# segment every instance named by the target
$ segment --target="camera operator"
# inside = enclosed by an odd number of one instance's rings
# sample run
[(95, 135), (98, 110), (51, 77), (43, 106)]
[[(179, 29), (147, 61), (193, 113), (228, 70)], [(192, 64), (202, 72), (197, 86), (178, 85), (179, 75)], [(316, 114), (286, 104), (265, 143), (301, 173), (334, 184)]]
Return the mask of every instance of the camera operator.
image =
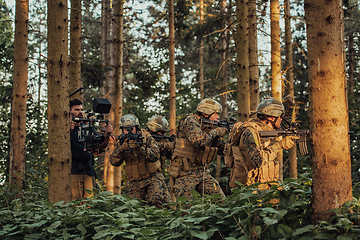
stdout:
[[(94, 188), (93, 181), (95, 178), (95, 171), (93, 167), (93, 154), (85, 149), (85, 142), (78, 142), (78, 134), (79, 126), (85, 123), (71, 120), (74, 118), (83, 118), (83, 104), (79, 99), (75, 99), (70, 101), (70, 126), (71, 148), (72, 157), (71, 178), (71, 182), (72, 200), (77, 199), (81, 199), (93, 196), (84, 190)], [(110, 135), (114, 129), (110, 124), (105, 126), (105, 134), (104, 132), (105, 141), (99, 144), (99, 149), (104, 149), (108, 144)], [(98, 134), (95, 131), (94, 134)]]

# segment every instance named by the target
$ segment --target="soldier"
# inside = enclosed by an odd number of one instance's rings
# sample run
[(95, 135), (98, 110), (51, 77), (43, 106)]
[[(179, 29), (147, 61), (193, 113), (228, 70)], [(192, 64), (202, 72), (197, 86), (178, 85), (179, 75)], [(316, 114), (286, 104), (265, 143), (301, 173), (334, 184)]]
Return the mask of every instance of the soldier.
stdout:
[(175, 136), (173, 135), (169, 137), (164, 135), (166, 134), (166, 133), (169, 129), (169, 124), (167, 120), (163, 117), (158, 115), (155, 115), (151, 117), (147, 123), (148, 131), (157, 142), (160, 149), (161, 165), (162, 168), (166, 167), (165, 166), (165, 162), (166, 158), (171, 159), (175, 144)]
[(194, 189), (201, 194), (212, 194), (219, 193), (223, 199), (225, 196), (218, 182), (209, 174), (209, 163), (213, 161), (218, 154), (222, 154), (225, 142), (221, 139), (227, 132), (227, 128), (218, 127), (214, 124), (203, 123), (203, 119), (214, 121), (218, 120), (222, 109), (221, 105), (217, 102), (211, 99), (203, 99), (196, 108), (196, 113), (186, 115), (179, 123), (176, 134), (176, 143), (170, 167), (170, 177), (174, 178), (175, 182), (171, 189), (176, 198), (182, 196), (192, 200), (191, 189)]
[[(256, 183), (266, 183), (272, 181), (278, 181), (279, 177), (279, 164), (276, 160), (277, 154), (283, 149), (289, 149), (295, 144), (294, 141), (300, 137), (288, 136), (279, 141), (275, 138), (260, 138), (258, 131), (269, 131), (281, 128), (282, 115), (285, 111), (282, 102), (274, 98), (264, 99), (258, 106), (256, 110), (257, 116), (244, 123), (236, 123), (229, 134), (228, 142), (225, 149), (225, 165), (232, 168), (230, 179), (229, 186), (233, 188), (238, 186), (235, 181), (239, 182), (245, 185), (250, 185)], [(259, 185), (259, 189), (268, 189), (271, 184), (263, 184)]]
[(170, 203), (170, 197), (169, 192), (164, 181), (164, 178), (161, 172), (161, 167), (159, 149), (157, 144), (148, 131), (139, 128), (139, 122), (137, 117), (131, 114), (125, 114), (120, 120), (120, 127), (122, 131), (119, 140), (116, 144), (114, 152), (110, 155), (110, 163), (116, 167), (121, 165), (124, 161), (126, 162), (125, 171), (128, 178), (125, 185), (124, 193), (131, 197), (146, 200), (149, 205), (153, 205), (160, 207), (166, 203)]

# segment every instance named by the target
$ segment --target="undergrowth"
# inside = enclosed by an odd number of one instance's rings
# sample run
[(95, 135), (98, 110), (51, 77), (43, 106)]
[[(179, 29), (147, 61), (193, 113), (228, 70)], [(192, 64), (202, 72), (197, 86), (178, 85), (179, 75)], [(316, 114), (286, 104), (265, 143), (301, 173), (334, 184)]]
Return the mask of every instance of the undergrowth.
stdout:
[(278, 186), (274, 185), (271, 189), (259, 192), (255, 185), (233, 189), (233, 193), (222, 201), (215, 195), (203, 198), (194, 192), (194, 199), (189, 205), (184, 198), (178, 198), (177, 202), (161, 209), (151, 206), (147, 206), (144, 201), (133, 199), (123, 195), (113, 195), (108, 192), (100, 192), (90, 199), (82, 201), (60, 202), (54, 204), (40, 199), (35, 195), (23, 193), (22, 197), (10, 202), (7, 189), (1, 189), (0, 230), (0, 239), (150, 239), (224, 239), (228, 240), (269, 239), (360, 239), (359, 214), (359, 201), (355, 198), (350, 202), (346, 202), (342, 208), (332, 210), (334, 214), (330, 222), (322, 222), (317, 225), (311, 225), (311, 208), (310, 204), (311, 188), (311, 178), (306, 174), (302, 174), (299, 179), (287, 179)]

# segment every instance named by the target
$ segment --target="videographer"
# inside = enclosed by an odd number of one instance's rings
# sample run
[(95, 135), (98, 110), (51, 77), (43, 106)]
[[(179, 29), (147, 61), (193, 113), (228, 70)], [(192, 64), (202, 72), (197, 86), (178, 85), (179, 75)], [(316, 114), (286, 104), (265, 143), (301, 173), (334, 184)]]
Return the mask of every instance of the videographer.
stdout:
[[(85, 149), (85, 142), (79, 142), (78, 135), (78, 131), (80, 126), (86, 124), (79, 121), (73, 121), (72, 118), (78, 118), (82, 119), (84, 117), (83, 112), (83, 103), (79, 99), (75, 99), (70, 101), (70, 118), (71, 116), (70, 125), (71, 149), (72, 157), (71, 180), (72, 200), (77, 199), (81, 199), (93, 196), (84, 190), (94, 188), (93, 181), (95, 177), (95, 171), (93, 167), (94, 160), (93, 159), (93, 153)], [(105, 126), (104, 141), (98, 145), (99, 150), (105, 149), (108, 144), (110, 135), (113, 131), (113, 127), (109, 124)], [(99, 134), (94, 131), (94, 134)]]

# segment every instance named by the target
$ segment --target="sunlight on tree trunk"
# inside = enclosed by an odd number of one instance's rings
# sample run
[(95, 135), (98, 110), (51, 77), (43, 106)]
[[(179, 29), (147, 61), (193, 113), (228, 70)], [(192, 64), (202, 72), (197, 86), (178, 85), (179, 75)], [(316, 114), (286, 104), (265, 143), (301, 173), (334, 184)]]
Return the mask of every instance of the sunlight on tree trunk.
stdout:
[(346, 109), (345, 78), (342, 38), (343, 33), (342, 18), (342, 1), (310, 0), (305, 0), (305, 15), (307, 31), (307, 37), (309, 80), (309, 126), (311, 134), (310, 143), (312, 147), (312, 171), (313, 175), (312, 192), (312, 220), (315, 225), (319, 219), (328, 221), (332, 215), (329, 210), (341, 207), (344, 202), (352, 200), (351, 163), (348, 130), (348, 113)]
[(174, 1), (172, 0), (168, 0), (169, 14), (169, 70), (170, 80), (169, 113), (170, 117), (169, 115), (170, 134), (175, 134), (176, 122), (176, 85), (175, 64), (175, 41), (174, 20)]
[(259, 103), (259, 76), (258, 57), (257, 24), (257, 11), (256, 0), (250, 0), (249, 3), (249, 14), (248, 12), (249, 18), (249, 72), (250, 80), (249, 78), (250, 98), (250, 109), (251, 113), (255, 112), (257, 107)]
[(23, 185), (25, 170), (26, 121), (27, 92), (28, 70), (28, 29), (29, 7), (29, 0), (17, 0), (16, 2), (14, 48), (14, 63), (12, 109), (11, 131), (10, 144), (10, 160), (9, 165), (10, 185), (17, 185), (18, 189), (22, 189)]
[(47, 9), (48, 9), (48, 74), (48, 147), (49, 187), (49, 201), (53, 202), (57, 202), (62, 200), (67, 201), (71, 201), (70, 175), (71, 169), (70, 125), (69, 112), (69, 89), (68, 68), (69, 64), (68, 57), (68, 10), (67, 1), (57, 0), (48, 1)]
[[(286, 65), (286, 75), (287, 83), (289, 87), (289, 94), (295, 97), (294, 94), (295, 93), (294, 88), (293, 65), (293, 57), (292, 44), (291, 21), (290, 4), (290, 0), (285, 0), (285, 43)], [(297, 179), (297, 149), (296, 144), (289, 150), (290, 176), (291, 178)], [(292, 117), (292, 122), (296, 121), (296, 114), (294, 113)]]
[[(70, 57), (69, 62), (70, 60), (69, 71), (69, 79), (70, 81), (69, 90), (71, 93), (82, 86), (81, 71), (81, 26), (81, 0), (71, 0), (71, 8), (70, 31)], [(72, 99), (80, 98), (80, 91), (77, 93), (70, 98)]]
[[(271, 0), (270, 2), (271, 32), (271, 73), (272, 77), (271, 86), (271, 96), (281, 101), (282, 101), (282, 92), (281, 71), (281, 57), (280, 34), (280, 27), (279, 23), (280, 15), (280, 11), (279, 0)], [(280, 151), (276, 158), (279, 163), (279, 170), (280, 168), (279, 176), (279, 180), (282, 181), (283, 179), (283, 153), (284, 152)]]
[(236, 0), (236, 15), (237, 19), (236, 38), (236, 44), (237, 58), (236, 57), (237, 64), (237, 91), (238, 97), (237, 101), (238, 107), (238, 120), (243, 122), (249, 119), (250, 111), (250, 103), (249, 80), (249, 40), (248, 5), (248, 0)]

